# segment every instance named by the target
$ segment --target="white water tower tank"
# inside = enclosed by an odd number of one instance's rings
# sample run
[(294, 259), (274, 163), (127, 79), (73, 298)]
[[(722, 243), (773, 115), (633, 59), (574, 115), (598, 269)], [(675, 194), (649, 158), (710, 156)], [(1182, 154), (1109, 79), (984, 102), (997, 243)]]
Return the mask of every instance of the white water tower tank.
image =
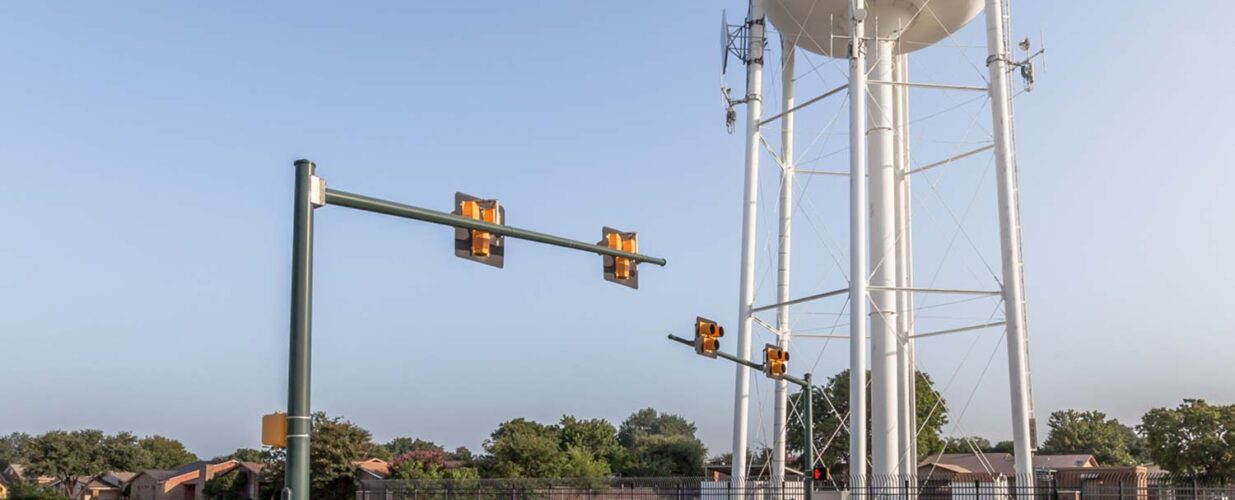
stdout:
[[(880, 38), (901, 37), (896, 50), (900, 53), (911, 52), (942, 40), (972, 20), (983, 8), (983, 0), (866, 0), (866, 36), (877, 32)], [(765, 5), (766, 15), (784, 39), (794, 41), (799, 48), (831, 57), (847, 57), (850, 0), (766, 0)]]

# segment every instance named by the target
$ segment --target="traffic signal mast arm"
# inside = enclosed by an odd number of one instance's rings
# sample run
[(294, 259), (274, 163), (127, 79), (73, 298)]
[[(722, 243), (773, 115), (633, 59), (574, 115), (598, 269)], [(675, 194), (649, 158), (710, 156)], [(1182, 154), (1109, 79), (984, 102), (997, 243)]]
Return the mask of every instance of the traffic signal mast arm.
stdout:
[(538, 232), (408, 205), (327, 188), (325, 202), (327, 204), (461, 228), (480, 231), (487, 233), (605, 255), (630, 259), (637, 262), (644, 262), (664, 267), (668, 261), (664, 259)]
[[(760, 363), (755, 363), (751, 361), (745, 360), (724, 352), (716, 351), (716, 357), (725, 359), (739, 364), (744, 365), (761, 372), (764, 370), (764, 365)], [(804, 388), (809, 387), (810, 383), (805, 379), (799, 378), (786, 374), (781, 377), (789, 382)], [(694, 347), (694, 342), (669, 333), (668, 338), (673, 341), (692, 347)]]

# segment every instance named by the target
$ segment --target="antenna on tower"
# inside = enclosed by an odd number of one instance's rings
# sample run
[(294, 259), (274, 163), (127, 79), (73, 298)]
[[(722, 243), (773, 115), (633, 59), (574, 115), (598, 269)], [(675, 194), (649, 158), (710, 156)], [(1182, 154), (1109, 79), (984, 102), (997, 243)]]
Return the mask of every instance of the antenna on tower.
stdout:
[(1032, 91), (1035, 80), (1035, 76), (1034, 59), (1041, 57), (1043, 69), (1047, 66), (1045, 56), (1046, 50), (1044, 41), (1040, 42), (1043, 47), (1034, 52), (1030, 52), (1032, 48), (1030, 39), (1027, 37), (1018, 42), (1018, 47), (1025, 53), (1025, 57), (1021, 61), (1009, 63), (1013, 66), (1019, 68), (1020, 75), (1024, 83), (1024, 87), (1026, 92)]

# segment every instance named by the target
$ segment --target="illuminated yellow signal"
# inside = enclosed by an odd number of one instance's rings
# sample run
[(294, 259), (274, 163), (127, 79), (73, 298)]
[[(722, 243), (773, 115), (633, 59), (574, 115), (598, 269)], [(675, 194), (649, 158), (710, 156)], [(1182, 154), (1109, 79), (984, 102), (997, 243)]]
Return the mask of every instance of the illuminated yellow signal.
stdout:
[[(460, 228), (456, 227), (455, 246), (456, 256), (501, 268), (504, 261), (504, 237), (484, 230)], [(470, 219), (501, 225), (505, 225), (504, 209), (496, 199), (482, 199), (461, 193), (455, 193), (455, 214)]]
[[(468, 200), (462, 202), (461, 211), (463, 216), (491, 223), (497, 223), (498, 208), (495, 201), (493, 208), (486, 208), (482, 207), (479, 201)], [(475, 230), (471, 230), (471, 252), (473, 256), (482, 257), (486, 257), (490, 255), (490, 249), (492, 238), (492, 234), (485, 231)]]
[[(638, 288), (638, 278), (637, 261), (629, 257), (611, 256), (603, 256), (602, 263), (603, 272), (605, 280), (633, 288)], [(637, 234), (632, 232), (623, 232), (605, 226), (602, 230), (602, 240), (597, 244), (612, 249), (632, 253), (638, 253)]]
[(769, 377), (776, 379), (782, 378), (786, 374), (789, 357), (789, 352), (769, 343), (764, 349), (764, 373)]
[(697, 354), (713, 358), (715, 358), (719, 349), (719, 338), (723, 336), (724, 332), (723, 328), (715, 322), (698, 316), (695, 323), (695, 331), (694, 346)]

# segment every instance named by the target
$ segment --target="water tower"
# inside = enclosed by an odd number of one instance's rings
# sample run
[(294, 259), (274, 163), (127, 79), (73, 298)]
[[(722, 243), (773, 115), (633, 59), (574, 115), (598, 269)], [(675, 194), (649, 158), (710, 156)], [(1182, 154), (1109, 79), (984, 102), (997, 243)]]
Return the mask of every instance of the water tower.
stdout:
[[(849, 296), (850, 392), (850, 436), (866, 435), (866, 373), (869, 354), (871, 425), (870, 474), (874, 477), (916, 474), (916, 437), (914, 336), (913, 296), (925, 293), (985, 293), (1002, 297), (1011, 393), (1011, 419), (1017, 475), (1032, 476), (1032, 400), (1027, 353), (1021, 249), (1009, 76), (1018, 69), (1028, 78), (1030, 59), (1012, 61), (1007, 33), (1007, 0), (751, 0), (747, 21), (736, 29), (725, 28), (725, 49), (747, 64), (747, 94), (729, 103), (746, 105), (746, 163), (738, 355), (750, 360), (751, 331), (755, 312), (776, 309), (778, 342), (786, 349), (790, 340), (789, 307), (806, 301), (836, 295)], [(928, 87), (989, 93), (994, 142), (965, 156), (993, 150), (1001, 256), (1001, 286), (988, 290), (914, 288), (909, 180), (915, 172), (909, 161), (908, 88)], [(849, 97), (849, 288), (801, 298), (789, 297), (791, 215), (793, 210), (793, 132), (795, 111), (845, 90)], [(779, 124), (782, 141), (779, 154), (772, 154), (781, 168), (777, 299), (771, 306), (754, 307), (754, 280), (758, 168), (763, 144), (761, 129)], [(985, 11), (989, 82), (981, 87), (909, 81), (908, 54), (942, 41)], [(794, 94), (794, 55), (797, 49), (849, 61), (848, 84), (797, 104)], [(761, 85), (767, 21), (779, 32), (782, 42), (782, 108), (773, 116), (763, 117)], [(750, 372), (739, 365), (736, 378), (732, 477), (736, 483), (745, 481)], [(777, 382), (772, 479), (783, 480), (785, 456), (786, 386)], [(867, 453), (865, 439), (850, 439), (850, 463), (863, 463)], [(851, 467), (850, 476), (857, 479), (867, 473), (864, 467)]]

